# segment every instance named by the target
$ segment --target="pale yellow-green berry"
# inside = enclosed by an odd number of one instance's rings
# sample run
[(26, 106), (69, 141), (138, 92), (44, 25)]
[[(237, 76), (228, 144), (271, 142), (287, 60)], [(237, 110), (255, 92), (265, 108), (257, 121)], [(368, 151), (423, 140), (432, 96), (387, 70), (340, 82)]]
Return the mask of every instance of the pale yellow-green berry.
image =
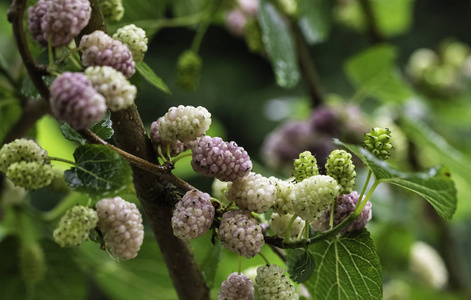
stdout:
[(117, 32), (113, 35), (113, 39), (119, 40), (128, 47), (132, 54), (133, 58), (136, 63), (143, 61), (145, 53), (148, 49), (148, 39), (144, 30), (140, 28), (133, 24), (131, 24), (118, 29)]

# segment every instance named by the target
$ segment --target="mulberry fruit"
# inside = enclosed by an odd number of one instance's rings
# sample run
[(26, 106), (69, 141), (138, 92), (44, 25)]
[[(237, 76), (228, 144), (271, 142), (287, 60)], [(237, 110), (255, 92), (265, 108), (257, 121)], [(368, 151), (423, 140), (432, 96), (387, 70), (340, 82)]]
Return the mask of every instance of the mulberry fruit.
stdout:
[(17, 139), (9, 143), (2, 146), (0, 150), (0, 171), (6, 173), (9, 166), (14, 163), (22, 161), (29, 162), (44, 162), (48, 155), (46, 150), (42, 149), (38, 144), (31, 140), (26, 139)]
[(136, 63), (143, 61), (145, 53), (148, 49), (148, 39), (144, 30), (140, 28), (133, 24), (120, 28), (113, 36), (113, 39), (118, 40), (128, 47), (132, 54), (133, 58)]
[(333, 203), (340, 192), (340, 186), (338, 185), (336, 180), (329, 176), (323, 175), (317, 175), (308, 178), (294, 185), (295, 196), (295, 200), (293, 203), (293, 207), (296, 214), (309, 223), (315, 219), (319, 218), (325, 208)]
[(217, 299), (220, 300), (253, 300), (254, 296), (254, 289), (253, 282), (248, 277), (234, 272), (230, 274), (226, 280), (222, 283), (220, 291), (219, 291)]
[(122, 73), (111, 67), (107, 66), (97, 66), (95, 67), (88, 67), (85, 71), (85, 75), (88, 77), (96, 91), (103, 95), (106, 101), (106, 104), (111, 111), (116, 111), (128, 108), (134, 104), (134, 100), (136, 96), (137, 90), (135, 86), (130, 83)]
[(121, 20), (124, 14), (124, 8), (122, 2), (122, 0), (99, 0), (99, 5), (103, 15), (103, 17), (107, 20), (111, 21), (116, 22)]
[(31, 162), (21, 161), (11, 164), (8, 168), (6, 174), (7, 178), (11, 180), (16, 186), (22, 187), (26, 189), (33, 190), (49, 185), (52, 181), (55, 175), (53, 169), (53, 168), (50, 164), (35, 162)]
[(41, 21), (41, 28), (45, 40), (48, 41), (52, 36), (52, 47), (61, 46), (69, 44), (75, 36), (77, 36), (83, 28), (87, 25), (91, 15), (91, 8), (89, 0), (53, 0)]
[(327, 175), (328, 175), (335, 179), (341, 187), (340, 194), (347, 194), (351, 193), (353, 189), (355, 184), (355, 180), (356, 176), (355, 167), (352, 161), (352, 155), (344, 150), (333, 150), (327, 159), (327, 162), (325, 166)]
[(363, 142), (364, 147), (377, 157), (383, 160), (387, 160), (390, 155), (390, 150), (393, 148), (390, 142), (390, 137), (391, 131), (386, 128), (373, 128), (370, 133), (366, 133), (364, 143)]
[(259, 295), (261, 300), (283, 299), (284, 300), (299, 300), (299, 295), (295, 291), (294, 287), (291, 283), (289, 279), (285, 274), (286, 270), (281, 267), (273, 264), (268, 266), (261, 266), (257, 268), (257, 275), (255, 279), (257, 286), (257, 291)]
[(215, 210), (211, 203), (209, 194), (196, 190), (191, 190), (186, 193), (181, 200), (176, 205), (171, 222), (174, 234), (181, 239), (185, 239), (185, 240), (197, 238), (205, 234), (212, 224), (214, 218)]
[(262, 176), (262, 175), (251, 172), (247, 176), (237, 179), (231, 183), (228, 184), (228, 189), (226, 192), (227, 199), (236, 203), (240, 209), (252, 211), (258, 213), (263, 213), (269, 210), (274, 204), (277, 197), (276, 190), (276, 186), (267, 178)]
[(163, 139), (170, 142), (178, 140), (182, 141), (184, 143), (188, 143), (195, 140), (199, 137), (204, 136), (211, 124), (211, 115), (206, 108), (199, 106), (197, 107), (181, 105), (177, 107), (171, 107), (165, 115), (161, 119), (159, 125), (160, 133)]
[(177, 65), (177, 83), (179, 87), (186, 91), (191, 91), (195, 90), (199, 83), (200, 74), (202, 65), (202, 61), (198, 54), (191, 50), (188, 50), (181, 54), (178, 60)]
[(105, 244), (108, 248), (111, 254), (118, 259), (125, 260), (136, 257), (139, 250), (142, 244), (144, 236), (144, 232), (141, 215), (135, 204), (126, 201), (119, 197), (107, 198), (97, 201), (96, 208), (99, 220), (97, 226), (104, 235)]
[(80, 47), (82, 50), (82, 62), (85, 67), (92, 66), (109, 66), (123, 73), (126, 78), (130, 78), (135, 72), (135, 63), (133, 59), (131, 51), (119, 41), (113, 39), (102, 31), (98, 30), (90, 34), (83, 36), (80, 42)]
[(78, 130), (87, 129), (104, 118), (106, 110), (105, 98), (95, 90), (86, 75), (82, 73), (75, 73), (65, 72), (54, 80), (51, 86), (51, 106), (52, 114), (59, 120), (67, 121), (74, 129)]
[(299, 158), (294, 160), (294, 169), (293, 174), (295, 178), (296, 182), (300, 182), (307, 178), (315, 175), (319, 175), (319, 172), (316, 158), (312, 155), (310, 151), (305, 151), (299, 155)]
[(46, 47), (48, 42), (44, 37), (43, 32), (41, 28), (41, 23), (42, 23), (47, 11), (51, 5), (52, 1), (39, 0), (36, 4), (28, 8), (28, 28), (32, 36), (41, 46)]
[(261, 227), (258, 223), (256, 219), (252, 217), (249, 212), (238, 210), (236, 211), (229, 211), (223, 214), (219, 229), (220, 238), (222, 243), (226, 248), (247, 258), (251, 258), (260, 252), (261, 248), (264, 244), (264, 240)]
[[(151, 124), (150, 131), (150, 138), (153, 146), (156, 152), (158, 152), (158, 147), (160, 146), (162, 151), (166, 151), (168, 142), (162, 139), (159, 128), (159, 124), (161, 120), (161, 118), (159, 118), (159, 119)], [(177, 140), (177, 141), (170, 142), (169, 150), (171, 158), (187, 150), (187, 146), (183, 143), (181, 141)]]
[(78, 246), (88, 238), (90, 230), (94, 229), (96, 227), (98, 220), (98, 216), (96, 211), (90, 208), (82, 206), (76, 206), (67, 211), (65, 215), (61, 219), (56, 229), (54, 230), (53, 235), (55, 242), (62, 247)]
[(248, 175), (252, 168), (252, 163), (248, 154), (243, 148), (238, 146), (235, 142), (226, 142), (218, 137), (205, 136), (192, 143), (192, 158), (191, 165), (196, 172), (205, 176), (214, 177), (222, 181), (234, 181), (237, 179)]

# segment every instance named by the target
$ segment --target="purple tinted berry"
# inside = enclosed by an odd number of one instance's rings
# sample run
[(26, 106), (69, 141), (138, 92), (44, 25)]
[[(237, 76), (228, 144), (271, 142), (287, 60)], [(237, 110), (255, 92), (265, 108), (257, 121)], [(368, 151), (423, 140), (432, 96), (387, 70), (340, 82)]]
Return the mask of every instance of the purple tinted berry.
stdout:
[[(341, 195), (337, 197), (334, 216), (334, 226), (338, 225), (352, 213), (355, 209), (356, 204), (359, 198), (359, 194), (355, 191), (351, 192), (353, 193)], [(342, 234), (354, 231), (363, 229), (366, 225), (368, 221), (372, 218), (372, 205), (370, 201), (368, 201), (362, 211), (358, 218), (350, 223), (339, 232)], [(321, 214), (320, 218), (310, 223), (315, 231), (323, 232), (329, 229), (330, 215), (331, 208), (329, 207)]]
[(191, 165), (196, 172), (209, 177), (214, 177), (222, 181), (233, 181), (249, 174), (252, 168), (252, 163), (248, 154), (243, 148), (238, 146), (235, 142), (226, 142), (218, 137), (205, 136), (198, 139), (191, 145), (192, 149), (192, 157)]
[(197, 190), (191, 190), (186, 193), (181, 200), (176, 205), (171, 222), (174, 234), (181, 239), (187, 240), (196, 238), (204, 235), (211, 225), (214, 218), (215, 210), (211, 203), (210, 195)]
[(45, 15), (41, 20), (41, 28), (45, 40), (48, 41), (52, 35), (52, 46), (59, 46), (66, 45), (72, 41), (74, 37), (78, 35), (83, 28), (87, 25), (91, 15), (91, 8), (89, 0), (53, 0)]
[(251, 258), (260, 252), (261, 248), (264, 244), (264, 240), (261, 227), (258, 223), (256, 219), (251, 216), (249, 212), (239, 210), (234, 211), (229, 211), (223, 214), (219, 229), (220, 238), (222, 243), (226, 248), (247, 258)]
[(59, 120), (67, 121), (74, 129), (79, 130), (89, 128), (94, 124), (103, 119), (106, 111), (106, 106), (104, 97), (95, 90), (85, 74), (81, 73), (74, 73), (66, 72), (55, 79), (51, 86), (51, 106), (52, 114)]
[(226, 281), (222, 282), (221, 288), (218, 294), (217, 300), (252, 300), (254, 297), (254, 285), (252, 281), (249, 277), (242, 275), (237, 274), (239, 273), (234, 272), (229, 275)]
[[(165, 154), (167, 147), (168, 142), (163, 140), (160, 133), (159, 129), (159, 125), (160, 121), (163, 118), (159, 118), (159, 119), (151, 124), (150, 131), (150, 136), (152, 144), (156, 152), (158, 152), (158, 147), (160, 146), (163, 153)], [(170, 156), (173, 157), (187, 150), (187, 148), (184, 143), (178, 140), (177, 141), (171, 142), (170, 145)]]
[(35, 5), (28, 8), (28, 28), (32, 36), (41, 46), (46, 47), (48, 42), (44, 37), (43, 32), (41, 28), (41, 24), (44, 17), (48, 9), (52, 5), (52, 1), (39, 0)]
[(98, 30), (90, 34), (83, 36), (80, 42), (80, 47), (82, 50), (82, 62), (84, 66), (109, 66), (123, 73), (129, 79), (135, 72), (135, 63), (133, 59), (131, 51), (123, 44), (119, 41), (113, 39), (102, 31)]

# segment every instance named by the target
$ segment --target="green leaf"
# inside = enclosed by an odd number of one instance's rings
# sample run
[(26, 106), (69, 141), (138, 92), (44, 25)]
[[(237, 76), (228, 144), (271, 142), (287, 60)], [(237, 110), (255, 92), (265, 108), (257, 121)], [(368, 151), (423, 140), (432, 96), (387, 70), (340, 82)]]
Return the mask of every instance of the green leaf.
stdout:
[[(110, 139), (114, 133), (114, 131), (112, 128), (112, 122), (110, 118), (111, 114), (108, 110), (104, 119), (98, 123), (93, 126), (90, 130), (102, 139), (105, 140)], [(74, 141), (84, 145), (87, 143), (87, 140), (83, 138), (80, 134), (67, 123), (63, 123), (60, 127), (61, 132), (67, 140)]]
[(152, 85), (166, 93), (169, 94), (171, 93), (168, 87), (163, 81), (160, 77), (158, 77), (150, 67), (144, 62), (141, 62), (136, 65), (136, 68), (141, 76)]
[(10, 236), (0, 243), (0, 279), (0, 294), (2, 299), (6, 299), (25, 300), (29, 299), (48, 300), (60, 300), (64, 299), (79, 300), (86, 299), (87, 295), (87, 279), (75, 263), (69, 250), (59, 248), (53, 241), (45, 240), (40, 243), (43, 249), (46, 258), (47, 270), (44, 278), (36, 284), (34, 288), (30, 290), (32, 294), (28, 295), (28, 288), (25, 284), (20, 275), (18, 266), (19, 264), (18, 255), (20, 243), (17, 237)]
[(84, 145), (78, 147), (73, 154), (77, 165), (64, 173), (64, 179), (71, 188), (76, 191), (88, 194), (91, 196), (99, 198), (113, 196), (125, 189), (132, 180), (131, 168), (125, 159), (121, 157), (118, 153), (103, 145)]
[(286, 260), (286, 265), (288, 269), (288, 273), (290, 274), (290, 278), (294, 281), (298, 283), (302, 283), (307, 281), (311, 276), (314, 271), (315, 265), (314, 260), (310, 252), (303, 248), (293, 249), (286, 250), (287, 255)]
[(457, 191), (454, 183), (450, 176), (448, 169), (441, 166), (436, 166), (422, 172), (410, 173), (402, 172), (392, 167), (384, 161), (378, 159), (372, 154), (364, 148), (355, 145), (345, 144), (334, 138), (335, 144), (345, 147), (361, 159), (366, 166), (372, 171), (378, 182), (385, 182), (393, 184), (411, 191), (425, 198), (435, 209), (440, 216), (447, 220), (451, 219), (456, 209), (457, 201)]
[(324, 42), (329, 36), (332, 24), (332, 15), (333, 1), (323, 0), (298, 0), (299, 19), (298, 24), (307, 41), (311, 45)]
[(222, 257), (221, 244), (218, 240), (214, 245), (210, 246), (211, 248), (207, 253), (201, 265), (201, 270), (205, 279), (205, 281), (208, 287), (211, 288), (213, 287), (217, 269)]
[(404, 81), (396, 71), (394, 66), (394, 62), (397, 56), (396, 48), (390, 45), (380, 45), (371, 48), (349, 59), (345, 65), (345, 71), (352, 84), (357, 87), (358, 91), (356, 96), (360, 95), (364, 97), (370, 95), (386, 102), (392, 101), (393, 102), (403, 101), (411, 97), (412, 93)]
[(343, 236), (312, 245), (309, 249), (313, 255), (316, 266), (313, 276), (305, 283), (309, 291), (312, 295), (314, 299), (336, 299), (340, 300), (347, 299), (382, 299), (382, 274), (380, 262), (373, 242), (367, 230), (353, 232)]
[(296, 53), (294, 42), (289, 31), (288, 27), (280, 14), (279, 14), (274, 5), (265, 0), (261, 0), (260, 3), (260, 9), (258, 18), (263, 34), (263, 41), (271, 62), (272, 67), (275, 73), (277, 84), (282, 87), (287, 88), (294, 87), (298, 82), (300, 78)]

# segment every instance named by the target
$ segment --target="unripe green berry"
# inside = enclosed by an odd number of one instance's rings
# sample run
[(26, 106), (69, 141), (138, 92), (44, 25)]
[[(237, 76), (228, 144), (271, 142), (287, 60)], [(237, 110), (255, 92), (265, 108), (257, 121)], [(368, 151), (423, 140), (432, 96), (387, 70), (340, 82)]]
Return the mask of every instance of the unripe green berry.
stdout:
[(115, 22), (120, 21), (124, 14), (124, 8), (122, 2), (122, 0), (99, 0), (99, 5), (102, 12), (104, 18), (107, 20)]
[(352, 155), (344, 150), (333, 150), (327, 158), (327, 162), (325, 166), (327, 175), (328, 175), (335, 179), (341, 187), (340, 194), (347, 194), (351, 193), (354, 187), (356, 175), (355, 168), (352, 161)]
[(55, 175), (54, 174), (53, 167), (49, 164), (42, 163), (38, 162), (30, 162), (22, 161), (20, 162), (16, 162), (10, 165), (6, 173), (7, 178), (11, 180), (15, 185), (22, 187), (26, 189), (34, 190), (49, 185), (53, 179)]
[(41, 148), (38, 144), (31, 140), (25, 139), (17, 139), (10, 143), (4, 145), (0, 150), (0, 171), (6, 173), (9, 166), (14, 163), (22, 161), (31, 162), (40, 162), (44, 161), (47, 156), (47, 151)]
[(371, 132), (365, 134), (364, 147), (377, 157), (383, 160), (387, 160), (390, 155), (390, 150), (393, 148), (390, 142), (390, 137), (391, 131), (387, 128), (381, 128), (375, 127), (377, 128), (372, 128)]
[(19, 252), (19, 267), (21, 276), (24, 281), (29, 285), (33, 285), (43, 279), (47, 269), (47, 266), (45, 262), (45, 258), (43, 250), (40, 245), (36, 243), (26, 244), (21, 246)]
[(96, 227), (98, 220), (98, 216), (96, 211), (90, 208), (83, 206), (76, 206), (66, 212), (59, 222), (58, 227), (55, 229), (53, 234), (55, 242), (62, 247), (67, 247), (79, 245), (88, 238), (90, 230)]
[(315, 175), (319, 175), (319, 172), (316, 158), (312, 155), (310, 151), (305, 151), (300, 154), (298, 159), (294, 159), (294, 169), (293, 174), (295, 178), (296, 182), (300, 182), (307, 178)]
[(177, 83), (183, 90), (187, 91), (191, 91), (195, 90), (199, 83), (200, 72), (202, 65), (202, 61), (198, 54), (191, 50), (187, 50), (181, 54), (178, 60), (177, 67)]

